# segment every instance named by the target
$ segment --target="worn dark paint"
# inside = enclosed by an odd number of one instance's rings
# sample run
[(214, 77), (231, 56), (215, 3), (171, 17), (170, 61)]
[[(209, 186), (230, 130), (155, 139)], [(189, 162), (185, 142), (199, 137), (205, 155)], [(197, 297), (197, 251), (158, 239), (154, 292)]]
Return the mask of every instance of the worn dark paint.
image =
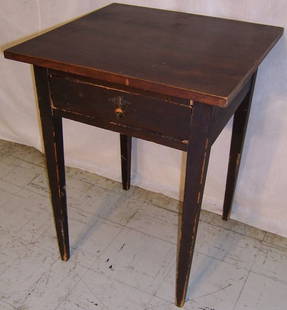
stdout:
[(124, 190), (129, 190), (130, 186), (131, 172), (131, 155), (132, 141), (132, 137), (125, 135), (121, 134), (120, 137), (121, 157), (121, 163), (122, 181), (122, 185)]
[[(79, 76), (75, 79), (71, 78), (65, 78), (52, 75), (50, 81), (51, 96), (54, 108), (61, 111), (89, 117), (92, 116), (98, 123), (99, 127), (100, 123), (115, 124), (132, 127), (145, 131), (146, 135), (150, 131), (164, 137), (169, 137), (180, 142), (188, 138), (188, 127), (191, 111), (191, 106), (187, 104), (182, 104), (169, 98), (162, 99), (155, 96), (135, 93), (125, 90), (103, 87), (90, 82), (88, 83)], [(119, 114), (119, 109), (123, 111)]]
[(250, 89), (252, 80), (252, 76), (251, 78), (232, 101), (227, 108), (223, 109), (218, 107), (215, 107), (213, 113), (213, 117), (212, 124), (210, 132), (210, 137), (211, 143), (214, 143), (217, 138), (226, 125), (233, 115), (236, 110), (248, 93)]
[(123, 85), (117, 83), (113, 83), (105, 80), (101, 80), (93, 78), (75, 74), (70, 73), (51, 69), (48, 69), (49, 74), (49, 78), (58, 78), (62, 77), (66, 80), (72, 81), (76, 83), (91, 85), (96, 86), (110, 90), (119, 91), (128, 93), (132, 93), (136, 95), (142, 95), (146, 97), (152, 97), (167, 102), (169, 102), (180, 105), (185, 105), (190, 107), (192, 104), (191, 100), (177, 97), (166, 94), (163, 94), (156, 92), (151, 91), (151, 89), (136, 89), (129, 86)]
[(187, 156), (186, 176), (182, 217), (180, 236), (179, 250), (177, 266), (176, 293), (176, 302), (179, 307), (183, 306), (185, 300), (189, 277), (193, 254), (197, 231), (202, 200), (210, 152), (211, 145), (209, 137), (212, 118), (213, 107), (199, 103), (195, 103), (193, 109), (193, 113), (190, 126), (190, 135)]
[(44, 143), (47, 167), (51, 193), (51, 197), (54, 215), (59, 248), (62, 260), (66, 261), (70, 258), (69, 237), (68, 229), (67, 206), (66, 198), (65, 177), (64, 154), (63, 146), (62, 118), (55, 115), (51, 107), (50, 96), (48, 82), (47, 69), (35, 66), (34, 69), (35, 80), (38, 98), (38, 102), (41, 119), (43, 139)]
[(94, 126), (121, 133), (122, 134), (129, 135), (138, 138), (153, 142), (167, 146), (173, 148), (184, 151), (186, 151), (187, 147), (186, 140), (182, 141), (168, 136), (164, 136), (155, 131), (138, 128), (127, 125), (122, 124), (116, 121), (104, 122), (94, 118), (93, 116), (89, 116), (78, 114), (72, 113), (68, 111), (62, 111), (64, 110), (58, 111), (58, 109), (54, 110), (55, 115)]
[(232, 136), (230, 150), (228, 170), (224, 202), (223, 211), (223, 219), (227, 220), (230, 215), (236, 185), (237, 181), (238, 175), (242, 154), (243, 148), (246, 132), (250, 111), (252, 100), (255, 84), (257, 72), (253, 76), (250, 84), (249, 91), (242, 102), (237, 109), (234, 115), (233, 123)]
[(234, 193), (254, 86), (257, 67), (282, 34), (282, 28), (203, 16), (116, 4), (112, 4), (64, 26), (4, 51), (6, 58), (33, 64), (40, 111), (50, 187), (59, 247), (62, 259), (66, 260), (70, 257), (66, 200), (62, 124), (63, 117), (120, 133), (123, 189), (128, 189), (130, 185), (131, 147), (131, 136), (136, 137), (188, 152), (182, 220), (180, 231), (176, 286), (176, 302), (178, 306), (184, 306), (193, 254), (211, 146), (235, 112), (225, 197), (223, 219), (228, 218)]

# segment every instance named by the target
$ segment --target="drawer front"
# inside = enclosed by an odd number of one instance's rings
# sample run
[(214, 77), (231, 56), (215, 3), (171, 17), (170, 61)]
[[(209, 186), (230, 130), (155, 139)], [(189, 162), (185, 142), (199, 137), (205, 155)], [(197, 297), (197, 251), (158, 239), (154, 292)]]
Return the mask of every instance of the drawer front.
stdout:
[(188, 138), (188, 132), (191, 114), (191, 107), (168, 98), (162, 98), (146, 95), (134, 93), (130, 93), (126, 90), (121, 90), (105, 86), (98, 85), (92, 82), (68, 77), (50, 74), (50, 87), (52, 103), (54, 109), (69, 113), (91, 118), (99, 122), (112, 125), (125, 126), (132, 128), (141, 129), (173, 138), (185, 142)]

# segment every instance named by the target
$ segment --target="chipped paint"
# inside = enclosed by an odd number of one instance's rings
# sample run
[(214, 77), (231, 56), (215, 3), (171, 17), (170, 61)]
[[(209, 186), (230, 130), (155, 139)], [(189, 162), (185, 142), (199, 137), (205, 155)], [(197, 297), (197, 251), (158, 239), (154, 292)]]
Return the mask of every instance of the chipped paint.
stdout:
[(209, 146), (209, 140), (210, 139), (206, 138), (205, 143), (205, 150), (207, 150)]
[(63, 253), (63, 261), (68, 261), (69, 259), (69, 257), (67, 253)]
[(67, 261), (68, 261), (69, 257), (69, 249), (67, 249), (65, 239), (66, 239), (65, 237), (65, 233), (64, 224), (61, 220), (61, 222), (59, 222), (61, 229), (61, 235), (62, 239), (64, 242), (63, 247), (62, 260)]
[(241, 153), (238, 153), (236, 159), (236, 167), (238, 170), (240, 163), (241, 157)]
[(56, 165), (56, 177), (57, 181), (56, 179), (57, 185), (58, 197), (60, 200), (62, 195), (61, 192), (61, 184), (60, 173), (57, 159), (58, 159), (57, 145), (56, 142), (53, 142), (54, 156), (56, 157), (54, 157)]
[(206, 164), (207, 152), (204, 152), (203, 161), (201, 169), (200, 183), (201, 185), (203, 184), (205, 169)]
[(201, 194), (201, 192), (198, 192), (197, 197), (197, 203), (200, 204)]

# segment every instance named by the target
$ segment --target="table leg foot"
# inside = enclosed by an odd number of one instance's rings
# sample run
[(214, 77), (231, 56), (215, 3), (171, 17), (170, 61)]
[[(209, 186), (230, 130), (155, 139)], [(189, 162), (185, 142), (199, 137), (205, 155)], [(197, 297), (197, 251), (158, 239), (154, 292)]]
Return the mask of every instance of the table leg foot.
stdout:
[(126, 135), (120, 134), (121, 157), (121, 162), (122, 182), (122, 186), (124, 190), (129, 190), (130, 186), (131, 168), (131, 153), (132, 141), (132, 137)]
[(243, 101), (234, 114), (232, 134), (230, 150), (228, 169), (224, 202), (222, 220), (228, 220), (231, 212), (232, 204), (237, 181), (238, 175), (242, 154), (243, 148), (246, 132), (250, 111), (251, 104), (253, 95), (256, 77), (256, 73), (252, 76), (252, 81), (250, 89)]
[[(63, 261), (67, 261), (70, 256), (69, 238), (68, 227), (67, 204), (66, 200), (65, 177), (64, 155), (63, 151), (62, 122), (61, 118), (56, 118), (54, 117), (52, 121), (53, 125), (52, 126), (51, 131), (47, 128), (51, 125), (44, 120), (42, 120), (43, 128), (43, 136), (45, 136), (45, 149), (51, 195), (57, 237), (60, 254)], [(50, 136), (51, 133), (53, 137)]]

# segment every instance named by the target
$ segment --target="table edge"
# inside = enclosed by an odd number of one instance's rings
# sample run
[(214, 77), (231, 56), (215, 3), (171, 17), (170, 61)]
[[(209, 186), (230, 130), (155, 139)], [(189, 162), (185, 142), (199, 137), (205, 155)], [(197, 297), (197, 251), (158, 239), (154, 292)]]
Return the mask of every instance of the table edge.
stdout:
[(226, 97), (203, 93), (193, 90), (181, 88), (174, 86), (149, 80), (145, 80), (127, 75), (119, 74), (94, 68), (79, 65), (69, 64), (50, 59), (38, 58), (28, 55), (24, 55), (16, 53), (7, 49), (4, 53), (5, 58), (38, 66), (61, 71), (78, 75), (97, 79), (141, 90), (146, 90), (157, 93), (201, 102), (206, 104), (224, 107), (228, 106), (228, 98)]
[(13, 51), (13, 47), (4, 50), (4, 57), (13, 60), (51, 69), (57, 70), (82, 76), (101, 80), (141, 90), (147, 90), (155, 93), (182, 98), (224, 108), (228, 107), (230, 103), (236, 96), (240, 90), (245, 85), (262, 62), (266, 56), (279, 40), (284, 32), (284, 28), (280, 27), (276, 27), (281, 30), (277, 36), (258, 60), (254, 64), (242, 79), (240, 83), (235, 86), (228, 96), (222, 96), (214, 94), (201, 92), (197, 90), (182, 88), (176, 86), (130, 76), (107, 71), (99, 69), (76, 64), (65, 63), (51, 59), (41, 58), (26, 54), (24, 55)]

